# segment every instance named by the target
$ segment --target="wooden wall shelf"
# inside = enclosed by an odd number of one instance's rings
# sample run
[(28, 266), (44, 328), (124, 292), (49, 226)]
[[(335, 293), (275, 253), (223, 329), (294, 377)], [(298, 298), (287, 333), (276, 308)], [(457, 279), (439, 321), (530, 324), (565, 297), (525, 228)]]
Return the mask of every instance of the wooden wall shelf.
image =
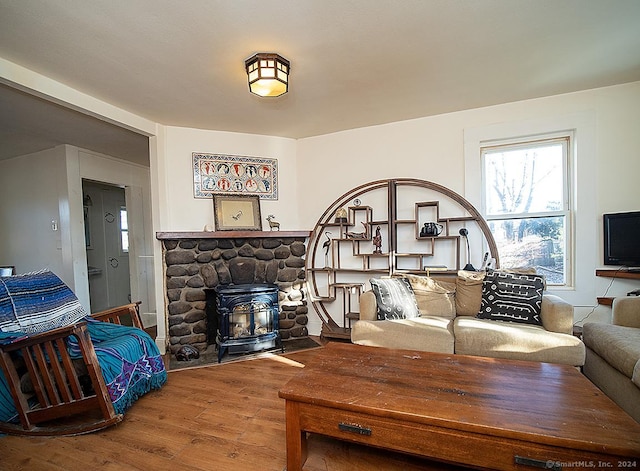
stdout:
[[(454, 276), (464, 263), (467, 246), (461, 243), (460, 227), (471, 228), (482, 247), (489, 252), (499, 266), (497, 246), (487, 223), (469, 201), (447, 188), (429, 181), (413, 179), (390, 179), (374, 181), (352, 189), (333, 202), (320, 217), (310, 236), (307, 263), (307, 279), (314, 306), (323, 323), (322, 336), (328, 338), (349, 338), (350, 322), (358, 318), (355, 299), (352, 307), (338, 292), (345, 286), (365, 286), (370, 277), (388, 276), (400, 273), (426, 274), (425, 267), (446, 264), (445, 270), (434, 268), (430, 274), (440, 276)], [(424, 222), (435, 222), (440, 228), (439, 235), (420, 236)], [(379, 227), (383, 242), (376, 247), (373, 242)], [(345, 214), (344, 220), (336, 221), (336, 213)]]
[(620, 269), (596, 269), (596, 276), (601, 277), (613, 278), (636, 279), (640, 279), (640, 272), (634, 271), (627, 271)]
[[(636, 279), (640, 280), (640, 272), (636, 271), (626, 271), (623, 269), (596, 269), (596, 277), (614, 278), (627, 279)], [(612, 306), (614, 298), (612, 297), (598, 297), (596, 302), (600, 305), (608, 306)]]
[(246, 238), (250, 239), (257, 238), (284, 238), (309, 237), (311, 231), (201, 231), (197, 232), (181, 231), (175, 232), (157, 232), (155, 237), (159, 240), (201, 239), (231, 239)]
[(597, 300), (598, 304), (601, 305), (608, 306), (612, 306), (614, 298), (612, 297), (598, 297)]

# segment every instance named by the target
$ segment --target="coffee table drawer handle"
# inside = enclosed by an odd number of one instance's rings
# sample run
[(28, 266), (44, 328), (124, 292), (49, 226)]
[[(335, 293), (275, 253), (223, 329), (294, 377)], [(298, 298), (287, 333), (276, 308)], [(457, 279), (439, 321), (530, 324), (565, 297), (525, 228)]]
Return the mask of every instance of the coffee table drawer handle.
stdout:
[(519, 456), (515, 456), (515, 464), (517, 464), (539, 468), (555, 470), (560, 470), (562, 469), (559, 463), (555, 462), (552, 460), (545, 461), (524, 457)]
[(352, 424), (343, 423), (339, 423), (339, 429), (342, 431), (354, 433), (361, 435), (370, 436), (372, 432), (371, 429)]

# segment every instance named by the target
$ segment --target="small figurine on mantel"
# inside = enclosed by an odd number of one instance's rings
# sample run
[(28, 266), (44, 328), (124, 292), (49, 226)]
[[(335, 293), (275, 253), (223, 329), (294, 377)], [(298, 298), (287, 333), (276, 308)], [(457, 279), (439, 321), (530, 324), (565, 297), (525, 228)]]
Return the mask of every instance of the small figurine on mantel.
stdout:
[(273, 215), (268, 215), (266, 219), (268, 221), (269, 225), (271, 231), (278, 230), (279, 232), (280, 228), (280, 223), (274, 220), (275, 216)]
[(380, 226), (377, 226), (376, 229), (375, 234), (372, 240), (375, 248), (373, 252), (375, 254), (381, 254), (382, 252), (381, 248), (382, 246), (382, 238)]

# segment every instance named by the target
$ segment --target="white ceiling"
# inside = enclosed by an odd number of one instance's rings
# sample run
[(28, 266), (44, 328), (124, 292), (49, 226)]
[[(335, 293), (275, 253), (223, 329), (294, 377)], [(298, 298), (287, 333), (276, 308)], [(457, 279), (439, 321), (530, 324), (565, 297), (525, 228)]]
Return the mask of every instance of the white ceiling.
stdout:
[[(327, 0), (64, 0), (0, 0), (0, 57), (65, 84), (73, 88), (160, 124), (300, 138), (367, 126), (640, 80), (640, 0)], [(118, 156), (138, 140), (127, 131), (116, 143), (113, 126), (103, 123), (84, 124), (73, 118), (59, 106), (43, 102), (1, 86), (0, 157), (23, 154), (32, 144), (58, 140)], [(243, 60), (257, 52), (277, 52), (291, 61), (290, 93), (278, 98), (259, 98), (249, 94)], [(95, 142), (83, 144), (74, 141), (80, 137)], [(20, 116), (18, 129), (12, 129), (15, 116)]]

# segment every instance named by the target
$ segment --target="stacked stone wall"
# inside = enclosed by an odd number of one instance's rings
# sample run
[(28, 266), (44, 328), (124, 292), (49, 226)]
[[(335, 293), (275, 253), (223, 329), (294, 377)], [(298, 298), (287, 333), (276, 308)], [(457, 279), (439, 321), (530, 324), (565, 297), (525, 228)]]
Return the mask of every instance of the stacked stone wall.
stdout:
[(285, 341), (296, 338), (307, 337), (308, 308), (304, 293), (305, 270), (305, 238), (257, 238), (250, 239), (197, 239), (163, 240), (164, 257), (168, 306), (169, 350), (174, 354), (182, 345), (189, 344), (203, 351), (216, 339), (207, 339), (207, 322), (205, 289), (225, 285), (268, 283), (276, 284), (279, 289), (279, 302), (280, 308), (279, 323), (281, 338)]

